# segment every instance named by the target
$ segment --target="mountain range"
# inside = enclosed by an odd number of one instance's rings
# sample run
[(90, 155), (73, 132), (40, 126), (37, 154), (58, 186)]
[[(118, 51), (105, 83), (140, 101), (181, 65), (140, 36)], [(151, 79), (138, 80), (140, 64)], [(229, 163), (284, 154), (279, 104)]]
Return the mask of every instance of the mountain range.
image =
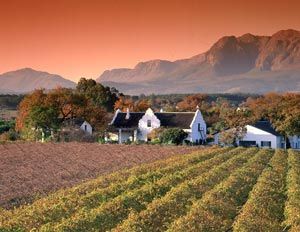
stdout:
[(7, 72), (0, 75), (0, 93), (14, 94), (26, 93), (39, 88), (52, 89), (59, 86), (69, 88), (73, 88), (77, 85), (75, 83), (62, 77), (58, 75), (40, 71), (37, 71), (30, 68), (20, 69), (15, 71)]
[(113, 86), (128, 94), (175, 93), (204, 92), (211, 93), (233, 93), (237, 92), (258, 93), (262, 93), (272, 91), (300, 91), (300, 32), (293, 30), (282, 30), (270, 36), (258, 36), (250, 34), (246, 34), (239, 37), (231, 36), (226, 36), (217, 41), (207, 52), (185, 59), (173, 61), (161, 60), (153, 60), (139, 63), (132, 69), (114, 69), (105, 72), (96, 80), (106, 85)]
[[(218, 93), (263, 93), (273, 91), (281, 92), (288, 91), (300, 91), (300, 32), (295, 30), (281, 30), (271, 36), (259, 36), (250, 34), (246, 34), (239, 37), (233, 36), (226, 36), (218, 40), (207, 52), (189, 58), (174, 61), (160, 60), (152, 60), (138, 63), (133, 69), (126, 68), (114, 69), (106, 71), (96, 80), (104, 85), (113, 86), (127, 94), (138, 95), (136, 94), (189, 93), (195, 92)], [(34, 70), (29, 68), (5, 73), (0, 75), (0, 93), (26, 93), (38, 88), (52, 89), (58, 86), (71, 88), (75, 88), (75, 83), (58, 75), (48, 73)]]

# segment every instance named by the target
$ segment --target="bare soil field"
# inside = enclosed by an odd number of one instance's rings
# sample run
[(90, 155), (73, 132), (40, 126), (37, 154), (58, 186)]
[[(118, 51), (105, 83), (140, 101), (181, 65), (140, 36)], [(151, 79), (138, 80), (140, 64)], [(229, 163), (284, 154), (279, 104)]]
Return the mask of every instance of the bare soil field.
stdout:
[(29, 202), (50, 192), (63, 188), (73, 186), (83, 181), (94, 178), (99, 175), (134, 166), (143, 163), (147, 163), (162, 159), (178, 154), (186, 154), (198, 149), (197, 147), (146, 145), (104, 145), (88, 143), (14, 143), (10, 144), (0, 144), (0, 207), (8, 208)]

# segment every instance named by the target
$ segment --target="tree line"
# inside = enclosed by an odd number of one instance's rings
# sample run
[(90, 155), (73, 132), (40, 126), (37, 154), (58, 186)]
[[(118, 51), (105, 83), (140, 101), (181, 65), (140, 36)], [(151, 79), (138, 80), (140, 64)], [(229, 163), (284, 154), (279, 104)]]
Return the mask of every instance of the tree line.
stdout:
[(67, 121), (74, 118), (81, 118), (87, 121), (93, 126), (95, 130), (101, 133), (107, 129), (108, 123), (116, 109), (120, 109), (125, 112), (127, 108), (132, 112), (143, 112), (150, 107), (155, 111), (159, 110), (176, 112), (195, 111), (198, 106), (207, 124), (208, 128), (210, 134), (217, 131), (224, 131), (229, 128), (237, 128), (229, 133), (232, 139), (236, 139), (244, 133), (243, 129), (245, 125), (254, 123), (258, 120), (263, 119), (269, 120), (277, 131), (286, 136), (300, 134), (300, 94), (294, 93), (269, 93), (263, 96), (253, 95), (199, 94), (192, 94), (188, 95), (178, 94), (171, 95), (127, 96), (121, 93), (116, 89), (112, 87), (107, 87), (91, 79), (81, 78), (75, 89), (58, 88), (47, 91), (43, 89), (37, 90), (25, 96), (18, 106), (18, 116), (16, 120), (15, 127), (16, 132), (24, 139), (35, 139), (37, 135), (42, 133), (49, 136), (52, 133), (59, 131), (63, 124)]

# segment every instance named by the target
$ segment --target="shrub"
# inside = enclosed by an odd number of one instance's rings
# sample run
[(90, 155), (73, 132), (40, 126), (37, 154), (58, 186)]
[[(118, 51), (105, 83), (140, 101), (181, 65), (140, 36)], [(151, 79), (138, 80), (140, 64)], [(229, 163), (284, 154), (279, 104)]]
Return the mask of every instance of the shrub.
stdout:
[(158, 127), (160, 128), (156, 128), (151, 131), (148, 135), (149, 136), (147, 136), (149, 140), (150, 138), (152, 142), (154, 140), (156, 141), (157, 139), (158, 141), (161, 135), (166, 129), (163, 127)]
[(0, 141), (14, 141), (18, 139), (19, 138), (19, 134), (18, 136), (17, 132), (14, 131), (14, 129), (10, 129), (10, 130), (1, 134), (0, 135)]
[(10, 131), (9, 130), (14, 128), (15, 126), (15, 121), (6, 121), (0, 120), (0, 134), (6, 132)]
[(171, 128), (163, 131), (160, 136), (160, 140), (162, 143), (169, 144), (175, 144), (177, 145), (182, 144), (183, 140), (187, 137), (188, 134), (186, 132), (179, 128)]

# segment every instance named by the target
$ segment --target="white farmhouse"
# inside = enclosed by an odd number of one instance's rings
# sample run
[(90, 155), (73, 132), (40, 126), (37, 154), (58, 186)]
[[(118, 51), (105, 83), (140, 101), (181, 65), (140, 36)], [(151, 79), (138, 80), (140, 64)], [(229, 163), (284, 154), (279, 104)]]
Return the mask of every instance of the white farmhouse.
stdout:
[[(285, 146), (284, 137), (281, 135), (274, 129), (269, 121), (259, 121), (252, 125), (246, 125), (246, 133), (243, 138), (239, 141), (238, 142), (239, 146), (244, 146), (248, 147), (251, 146), (255, 146), (263, 148), (274, 148), (272, 149), (280, 148), (284, 148)], [(219, 141), (220, 133), (216, 133), (214, 136), (215, 141), (214, 143), (219, 145)]]
[(112, 133), (117, 134), (118, 142), (123, 143), (127, 141), (149, 141), (148, 135), (153, 129), (161, 127), (170, 128), (180, 128), (187, 132), (189, 136), (185, 139), (194, 143), (198, 143), (203, 144), (206, 140), (206, 124), (199, 109), (196, 110), (196, 112), (153, 112), (153, 110), (149, 108), (146, 112), (129, 112), (129, 110), (125, 113), (119, 110), (117, 110), (110, 124)]

